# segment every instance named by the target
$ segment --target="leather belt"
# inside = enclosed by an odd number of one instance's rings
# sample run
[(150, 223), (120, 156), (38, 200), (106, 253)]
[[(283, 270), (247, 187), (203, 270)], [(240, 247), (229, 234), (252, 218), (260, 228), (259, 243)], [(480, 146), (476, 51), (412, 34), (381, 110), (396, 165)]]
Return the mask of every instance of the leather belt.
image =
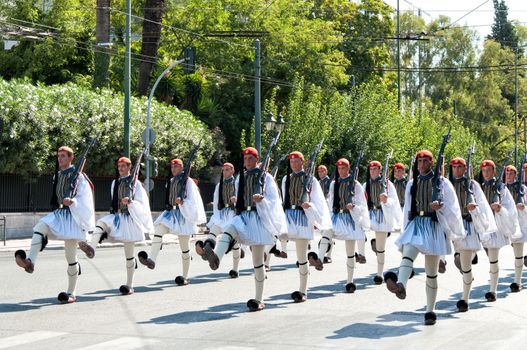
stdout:
[(303, 208), (299, 205), (292, 205), (288, 208), (285, 209), (299, 210), (303, 210)]

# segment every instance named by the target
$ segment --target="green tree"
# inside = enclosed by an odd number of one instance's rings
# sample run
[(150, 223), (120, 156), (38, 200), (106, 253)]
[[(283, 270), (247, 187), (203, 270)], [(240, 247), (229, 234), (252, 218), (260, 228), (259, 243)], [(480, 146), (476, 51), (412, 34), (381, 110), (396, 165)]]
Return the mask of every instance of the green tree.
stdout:
[(513, 49), (518, 46), (518, 37), (515, 31), (513, 24), (508, 19), (508, 8), (504, 0), (493, 0), (495, 13), (494, 16), (494, 22), (492, 27), (492, 31), (488, 38), (499, 42), (502, 47), (508, 47)]

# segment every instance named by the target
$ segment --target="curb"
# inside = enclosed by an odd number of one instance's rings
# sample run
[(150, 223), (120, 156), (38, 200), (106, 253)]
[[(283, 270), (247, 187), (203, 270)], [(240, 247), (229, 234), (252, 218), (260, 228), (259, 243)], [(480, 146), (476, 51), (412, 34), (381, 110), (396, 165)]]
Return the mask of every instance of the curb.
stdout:
[[(0, 245), (0, 253), (7, 252), (14, 252), (20, 249), (25, 250), (29, 249), (31, 240), (30, 238), (23, 240), (18, 240), (10, 245), (8, 240), (6, 246)], [(52, 241), (46, 246), (46, 250), (63, 250), (64, 246), (61, 241)], [(105, 248), (109, 248), (122, 247), (123, 243), (115, 242), (117, 243), (104, 243), (98, 245), (97, 249)], [(144, 241), (135, 243), (135, 246), (138, 247), (151, 246), (152, 242), (153, 241), (149, 240)], [(179, 241), (176, 239), (169, 239), (171, 240), (164, 241), (162, 245), (168, 245), (179, 244)], [(191, 239), (191, 243), (199, 238), (194, 236)]]

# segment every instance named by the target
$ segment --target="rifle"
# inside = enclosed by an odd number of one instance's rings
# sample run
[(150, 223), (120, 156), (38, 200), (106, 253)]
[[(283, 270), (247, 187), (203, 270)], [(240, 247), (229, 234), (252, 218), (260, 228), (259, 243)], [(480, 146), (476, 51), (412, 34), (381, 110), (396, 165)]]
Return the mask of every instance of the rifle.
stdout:
[(268, 170), (270, 163), (270, 155), (273, 149), (276, 145), (281, 134), (280, 130), (275, 135), (270, 144), (268, 148), (265, 156), (262, 160), (260, 167), (260, 172), (259, 177), (254, 194), (258, 194), (262, 195), (265, 191), (265, 182), (266, 174)]
[(467, 160), (466, 161), (467, 163), (464, 183), (465, 181), (466, 199), (466, 204), (476, 203), (475, 202), (473, 194), (474, 194), (471, 183), (472, 177), (472, 163), (471, 165), (472, 157), (475, 152), (475, 140), (468, 150)]
[(413, 179), (413, 168), (415, 161), (415, 155), (412, 155), (412, 156), (409, 163), (408, 176), (408, 181), (412, 179)]
[(443, 136), (443, 141), (440, 147), (440, 150), (438, 154), (436, 166), (432, 183), (432, 202), (438, 202), (440, 205), (443, 201), (443, 195), (441, 189), (442, 182), (441, 179), (441, 174), (444, 161), (444, 151), (446, 146), (449, 141), (451, 132), (451, 125), (447, 134)]
[(270, 173), (276, 180), (276, 177), (278, 173), (279, 168), (282, 162), (286, 160), (289, 154), (289, 152), (287, 152), (275, 162), (274, 166), (271, 171)]
[(503, 180), (507, 163), (508, 163), (511, 157), (514, 152), (514, 149), (511, 149), (508, 153), (504, 160), (502, 164), (499, 177), (496, 179), (494, 189), (495, 187), (495, 191), (492, 199), (492, 203), (497, 203), (501, 202), (501, 193), (504, 186), (503, 184)]
[(192, 162), (196, 156), (201, 144), (201, 139), (198, 144), (194, 146), (187, 159), (187, 162), (185, 163), (183, 173), (183, 177), (180, 184), (177, 196), (178, 197), (183, 200), (186, 196), (186, 185), (189, 178), (192, 167)]
[(355, 183), (358, 176), (360, 162), (364, 154), (364, 152), (362, 149), (356, 153), (354, 167), (351, 174), (351, 182), (349, 186), (348, 185), (348, 190), (347, 203), (349, 203), (354, 204), (355, 188)]
[(140, 154), (137, 159), (136, 162), (133, 167), (130, 175), (130, 179), (128, 183), (127, 192), (125, 196), (132, 200), (135, 194), (135, 187), (139, 174), (140, 167), (141, 165), (141, 161), (143, 156), (146, 152), (146, 147), (145, 147)]
[(314, 176), (316, 159), (321, 150), (324, 140), (323, 138), (320, 143), (316, 146), (314, 151), (311, 155), (309, 161), (309, 166), (304, 176), (303, 187), (303, 191), (300, 200), (301, 203), (305, 203), (309, 202), (309, 193), (311, 192), (311, 188)]
[(75, 163), (75, 168), (74, 172), (69, 179), (69, 181), (64, 198), (73, 198), (76, 194), (77, 185), (77, 181), (79, 176), (83, 171), (85, 164), (87, 155), (89, 151), (94, 145), (99, 137), (101, 132), (99, 131), (95, 137), (91, 138), (90, 142), (79, 158), (76, 164)]
[(389, 153), (386, 156), (385, 162), (383, 170), (382, 179), (382, 189), (381, 193), (386, 193), (387, 195), (388, 181), (389, 181), (388, 176), (389, 162), (392, 157), (393, 153), (393, 149), (391, 149)]
[(524, 204), (524, 203), (523, 199), (525, 194), (524, 191), (522, 183), (523, 173), (524, 173), (523, 169), (523, 165), (527, 160), (527, 152), (525, 152), (523, 156), (522, 162), (520, 163), (520, 167), (518, 170), (518, 179), (516, 184), (517, 192), (516, 204)]

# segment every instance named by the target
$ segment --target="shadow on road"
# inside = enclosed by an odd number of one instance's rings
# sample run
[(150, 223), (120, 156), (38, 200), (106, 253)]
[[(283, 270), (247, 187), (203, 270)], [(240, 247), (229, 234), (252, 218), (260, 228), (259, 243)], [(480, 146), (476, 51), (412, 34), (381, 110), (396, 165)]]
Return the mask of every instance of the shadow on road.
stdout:
[[(51, 306), (62, 307), (67, 307), (58, 301), (56, 297), (50, 297), (46, 298), (35, 299), (30, 301), (16, 303), (0, 303), (0, 313), (21, 312), (39, 309), (45, 307)], [(90, 302), (102, 300), (106, 298), (106, 296), (102, 297), (98, 297), (82, 295), (77, 297), (76, 303)]]
[[(379, 316), (376, 323), (355, 323), (335, 331), (335, 334), (325, 338), (330, 339), (357, 338), (378, 339), (390, 337), (398, 337), (422, 331), (416, 327), (423, 325), (423, 314), (416, 312), (395, 312), (393, 313)], [(393, 322), (399, 323), (395, 325), (387, 324)]]
[[(188, 311), (157, 317), (147, 321), (137, 322), (140, 324), (188, 324), (224, 320), (232, 318), (249, 312), (245, 303), (241, 302), (242, 303), (233, 303), (214, 306), (208, 308), (204, 310)], [(272, 309), (285, 307), (288, 303), (282, 303), (276, 304), (265, 303), (265, 309)]]

